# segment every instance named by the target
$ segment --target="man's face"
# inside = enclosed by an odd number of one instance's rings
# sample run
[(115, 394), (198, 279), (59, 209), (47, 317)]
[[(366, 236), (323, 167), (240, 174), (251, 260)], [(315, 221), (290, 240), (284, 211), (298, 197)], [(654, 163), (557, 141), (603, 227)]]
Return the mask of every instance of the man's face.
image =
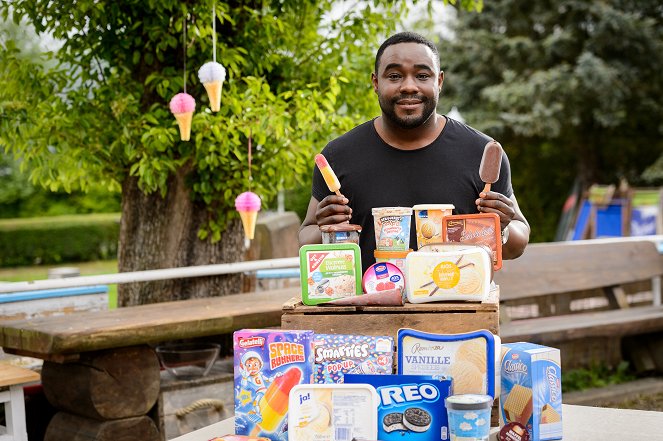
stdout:
[(419, 127), (435, 113), (439, 94), (442, 88), (443, 74), (437, 66), (434, 55), (430, 48), (425, 45), (417, 43), (400, 43), (386, 47), (379, 61), (378, 72), (372, 78), (374, 89), (378, 96), (379, 103), (384, 117), (398, 127), (408, 129)]
[(254, 358), (250, 358), (250, 359), (246, 361), (246, 369), (250, 376), (251, 375), (255, 375), (260, 372), (260, 370), (262, 366), (262, 364), (258, 359)]

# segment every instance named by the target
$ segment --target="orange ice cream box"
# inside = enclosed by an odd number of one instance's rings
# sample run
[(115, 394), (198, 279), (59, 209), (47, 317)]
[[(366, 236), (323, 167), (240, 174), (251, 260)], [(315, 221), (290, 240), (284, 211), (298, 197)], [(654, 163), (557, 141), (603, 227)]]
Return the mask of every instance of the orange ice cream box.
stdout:
[(494, 270), (499, 270), (502, 266), (502, 249), (501, 232), (499, 216), (493, 213), (478, 213), (476, 214), (452, 215), (443, 217), (442, 239), (446, 242), (458, 242), (468, 245), (474, 245), (487, 247), (491, 252)]
[(310, 384), (313, 372), (313, 355), (312, 351), (313, 331), (305, 330), (282, 331), (261, 329), (246, 329), (233, 332), (234, 362), (235, 431), (237, 435), (268, 438), (274, 441), (288, 440), (287, 425), (288, 402), (290, 392), (297, 384)]

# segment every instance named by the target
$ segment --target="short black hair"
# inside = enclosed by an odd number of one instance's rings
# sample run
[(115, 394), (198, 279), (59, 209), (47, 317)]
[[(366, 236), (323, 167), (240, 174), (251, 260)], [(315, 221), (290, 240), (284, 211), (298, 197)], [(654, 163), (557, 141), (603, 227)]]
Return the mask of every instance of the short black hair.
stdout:
[(380, 60), (386, 48), (392, 45), (403, 43), (416, 43), (425, 45), (430, 48), (435, 56), (435, 61), (439, 70), (440, 66), (438, 49), (435, 44), (421, 35), (413, 32), (401, 32), (393, 35), (383, 42), (377, 52), (374, 65), (375, 73), (377, 76)]

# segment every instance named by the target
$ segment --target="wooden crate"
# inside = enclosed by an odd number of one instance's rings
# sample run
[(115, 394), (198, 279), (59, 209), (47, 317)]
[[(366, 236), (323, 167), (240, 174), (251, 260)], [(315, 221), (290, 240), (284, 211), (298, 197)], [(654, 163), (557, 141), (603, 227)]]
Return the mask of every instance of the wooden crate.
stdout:
[(282, 329), (292, 329), (312, 330), (318, 333), (367, 335), (382, 336), (392, 336), (396, 342), (397, 333), (400, 328), (411, 328), (421, 331), (442, 334), (462, 333), (485, 329), (491, 331), (494, 335), (499, 335), (499, 288), (490, 292), (489, 298), (483, 302), (441, 302), (417, 304), (406, 303), (402, 306), (307, 306), (302, 304), (300, 298), (294, 298), (284, 304), (281, 325)]

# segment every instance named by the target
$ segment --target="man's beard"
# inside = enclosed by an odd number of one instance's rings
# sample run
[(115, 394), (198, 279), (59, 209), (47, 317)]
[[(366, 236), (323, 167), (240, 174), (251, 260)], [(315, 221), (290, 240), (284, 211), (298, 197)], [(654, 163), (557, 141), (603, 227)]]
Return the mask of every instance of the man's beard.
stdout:
[[(399, 96), (387, 101), (380, 97), (378, 101), (383, 114), (386, 119), (394, 125), (403, 129), (411, 129), (419, 127), (427, 121), (432, 116), (436, 109), (436, 100), (432, 100), (425, 96), (420, 96)], [(396, 114), (395, 109), (397, 102), (406, 99), (416, 99), (422, 102), (423, 108), (421, 115), (408, 115), (405, 117), (400, 117)]]

